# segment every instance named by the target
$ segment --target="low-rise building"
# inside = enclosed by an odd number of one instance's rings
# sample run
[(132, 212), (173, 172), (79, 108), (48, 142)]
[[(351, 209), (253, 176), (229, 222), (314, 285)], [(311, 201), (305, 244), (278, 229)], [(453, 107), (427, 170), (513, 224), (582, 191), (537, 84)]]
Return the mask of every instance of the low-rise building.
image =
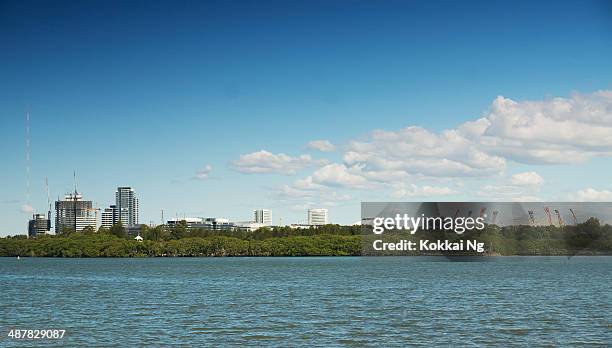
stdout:
[(195, 228), (199, 228), (211, 230), (233, 230), (237, 227), (234, 223), (229, 221), (229, 219), (212, 217), (206, 218), (195, 218), (193, 217), (189, 218), (179, 218), (171, 219), (167, 221), (167, 226), (171, 228), (176, 226), (183, 221), (186, 223), (186, 227), (190, 229)]
[(255, 231), (260, 228), (266, 227), (270, 227), (269, 226), (268, 224), (251, 221), (243, 221), (241, 222), (235, 222), (235, 226), (237, 230), (239, 230), (251, 232)]
[(194, 225), (199, 225), (203, 224), (203, 220), (202, 218), (190, 217), (186, 217), (182, 218), (174, 218), (167, 220), (166, 225), (169, 227), (174, 227), (178, 225), (183, 220), (186, 224), (188, 229), (189, 228), (194, 227)]
[(212, 217), (208, 218), (204, 218), (204, 226), (200, 227), (203, 228), (213, 230), (233, 230), (237, 227), (234, 223), (229, 221), (229, 219), (225, 218), (219, 218)]
[(289, 228), (294, 229), (308, 229), (312, 227), (314, 227), (308, 224), (301, 224), (297, 223), (299, 224), (292, 224), (288, 225)]

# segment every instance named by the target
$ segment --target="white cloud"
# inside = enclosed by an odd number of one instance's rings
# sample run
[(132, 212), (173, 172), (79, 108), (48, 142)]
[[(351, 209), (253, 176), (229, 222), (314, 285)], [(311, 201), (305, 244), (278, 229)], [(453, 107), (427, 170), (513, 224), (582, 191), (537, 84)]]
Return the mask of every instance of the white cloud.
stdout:
[(508, 185), (495, 185), (489, 184), (483, 186), (480, 190), (476, 192), (477, 195), (491, 201), (506, 201), (525, 202), (542, 201), (542, 199), (532, 194), (534, 190), (534, 186), (521, 186), (512, 184)]
[(420, 187), (412, 183), (409, 187), (401, 187), (397, 188), (392, 192), (391, 196), (395, 198), (402, 199), (416, 197), (423, 197), (440, 196), (449, 195), (455, 193), (455, 191), (447, 187), (442, 187), (430, 186), (426, 185)]
[(480, 145), (483, 150), (521, 163), (576, 163), (597, 155), (612, 156), (612, 91), (599, 91), (591, 94), (575, 94), (568, 98), (555, 98), (538, 101), (516, 101), (500, 96), (493, 101), (485, 117), (465, 124), (458, 128), (460, 132)]
[(336, 148), (330, 141), (326, 140), (313, 140), (315, 141), (310, 141), (307, 145), (308, 148), (316, 150), (323, 152), (332, 152), (336, 150)]
[(526, 186), (534, 188), (538, 188), (542, 185), (544, 181), (542, 177), (538, 173), (531, 171), (529, 172), (525, 172), (512, 175), (511, 180), (511, 184), (518, 186)]
[[(351, 196), (346, 193), (337, 192), (333, 186), (337, 186), (344, 189), (349, 182), (344, 182), (346, 173), (340, 170), (340, 174), (336, 173), (330, 173), (335, 170), (326, 166), (318, 170), (314, 174), (303, 179), (296, 180), (292, 185), (284, 185), (274, 192), (273, 196), (274, 200), (297, 202), (301, 204), (333, 206), (340, 202), (350, 200)], [(327, 181), (328, 179), (334, 181), (331, 185)], [(321, 179), (325, 184), (318, 182)]]
[[(363, 137), (346, 143), (342, 163), (330, 163), (325, 160), (315, 160), (306, 154), (296, 157), (271, 153), (263, 150), (242, 156), (232, 163), (235, 169), (244, 173), (270, 173), (294, 174), (304, 168), (317, 166), (310, 176), (284, 187), (284, 195), (307, 197), (312, 203), (322, 195), (336, 189), (361, 190), (397, 188), (395, 194), (404, 197), (444, 195), (454, 193), (445, 183), (462, 178), (496, 179), (497, 183), (481, 182), (476, 195), (492, 200), (509, 200), (532, 201), (541, 199), (533, 195), (545, 182), (537, 172), (526, 171), (501, 180), (509, 161), (539, 164), (572, 163), (586, 160), (594, 156), (612, 156), (612, 91), (599, 91), (589, 94), (575, 94), (569, 97), (530, 101), (516, 101), (501, 96), (496, 98), (482, 117), (462, 124), (455, 128), (438, 131), (412, 126), (396, 130), (375, 130)], [(336, 147), (327, 140), (315, 140), (308, 144), (308, 148), (331, 152)], [(593, 196), (599, 200), (609, 192), (587, 189), (576, 194), (585, 199)], [(439, 186), (399, 186), (416, 180), (434, 180)]]
[(23, 204), (20, 209), (22, 213), (26, 213), (31, 214), (35, 212), (35, 209), (29, 204)]
[(301, 155), (297, 157), (292, 157), (282, 153), (276, 154), (263, 150), (252, 153), (241, 155), (239, 159), (232, 162), (232, 167), (236, 170), (242, 173), (277, 173), (287, 175), (293, 175), (298, 171), (305, 168), (315, 166), (319, 166), (327, 164), (328, 160), (315, 160), (309, 155)]
[[(568, 98), (556, 98), (538, 101), (515, 101), (501, 96), (495, 99), (484, 117), (463, 124), (456, 128), (435, 132), (416, 126), (407, 127), (396, 131), (376, 130), (364, 139), (350, 142), (343, 158), (345, 166), (361, 168), (363, 176), (373, 180), (397, 181), (403, 175), (449, 178), (454, 177), (489, 177), (504, 173), (507, 159), (525, 163), (575, 163), (597, 155), (612, 156), (612, 91), (600, 91), (587, 95), (576, 94)], [(513, 177), (513, 185), (539, 187), (543, 181), (537, 173), (527, 172)], [(394, 173), (393, 178), (388, 177), (388, 173)]]
[(607, 190), (603, 190), (599, 191), (592, 188), (588, 188), (583, 190), (578, 191), (577, 193), (573, 195), (573, 199), (577, 201), (593, 202), (597, 201), (612, 202), (612, 191)]
[(312, 176), (305, 177), (307, 178), (297, 180), (294, 182), (293, 187), (298, 189), (305, 190), (321, 190), (326, 188), (322, 185), (314, 182)]
[(317, 184), (331, 186), (337, 186), (351, 188), (367, 188), (372, 186), (366, 178), (351, 171), (346, 165), (333, 163), (335, 164), (329, 164), (315, 171), (312, 175), (312, 181)]
[(201, 180), (205, 180), (209, 179), (211, 171), (212, 171), (212, 166), (210, 165), (205, 165), (204, 167), (196, 171), (196, 175), (195, 175), (194, 179)]
[(332, 205), (336, 202), (346, 201), (352, 199), (349, 194), (333, 191), (328, 188), (323, 186), (314, 188), (300, 188), (295, 185), (283, 185), (280, 189), (273, 193), (273, 198), (280, 201), (307, 202), (314, 205), (319, 204)]
[[(435, 132), (416, 126), (407, 127), (396, 131), (376, 130), (363, 139), (350, 142), (343, 158), (346, 168), (360, 168), (359, 174), (370, 181), (389, 183), (404, 181), (410, 176), (431, 178), (492, 177), (503, 173), (509, 160), (525, 163), (571, 163), (584, 160), (597, 155), (612, 156), (612, 91), (600, 91), (584, 95), (576, 94), (568, 98), (556, 98), (538, 101), (515, 101), (502, 97), (495, 98), (484, 117), (463, 124), (456, 128)], [(538, 188), (545, 182), (536, 172), (526, 172), (514, 175), (511, 179), (512, 186)]]
[(490, 155), (478, 148), (476, 144), (455, 130), (446, 130), (438, 134), (420, 127), (411, 126), (397, 131), (390, 131), (376, 130), (365, 140), (351, 142), (344, 156), (344, 162), (350, 166), (359, 166), (367, 172), (393, 171), (407, 174), (434, 177), (445, 177), (488, 176), (500, 173), (505, 169), (505, 160), (499, 156)]

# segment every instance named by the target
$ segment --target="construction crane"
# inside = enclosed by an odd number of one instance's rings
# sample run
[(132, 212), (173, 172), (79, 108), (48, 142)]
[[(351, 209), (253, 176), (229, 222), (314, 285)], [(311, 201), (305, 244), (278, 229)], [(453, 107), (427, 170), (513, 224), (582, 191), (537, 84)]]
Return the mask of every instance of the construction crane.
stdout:
[(549, 207), (544, 207), (544, 210), (547, 216), (548, 221), (549, 225), (553, 225), (551, 213)]
[(25, 141), (26, 151), (26, 201), (23, 207), (23, 211), (28, 213), (33, 211), (32, 207), (30, 203), (31, 190), (30, 185), (31, 156), (30, 143), (30, 115), (29, 110), (25, 115), (26, 117)]
[(492, 218), (492, 222), (490, 223), (494, 224), (496, 223), (496, 219), (499, 212), (496, 210), (494, 210), (492, 216), (493, 214)]
[(529, 217), (531, 225), (535, 225), (535, 218), (534, 211), (532, 210), (528, 210)]
[(572, 208), (570, 208), (569, 211), (570, 211), (575, 225), (577, 225), (578, 224), (576, 216)]
[(558, 220), (559, 226), (563, 226), (564, 224), (563, 220), (560, 213), (558, 209), (554, 209), (554, 211), (556, 215)]
[(486, 207), (482, 207), (480, 210), (479, 217), (482, 218), (484, 217), (487, 209)]

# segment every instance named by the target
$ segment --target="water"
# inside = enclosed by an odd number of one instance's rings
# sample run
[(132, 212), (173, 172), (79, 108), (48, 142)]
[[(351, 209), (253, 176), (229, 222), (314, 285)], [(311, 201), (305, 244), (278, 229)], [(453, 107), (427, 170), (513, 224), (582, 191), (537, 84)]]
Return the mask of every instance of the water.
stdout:
[[(441, 262), (444, 258), (398, 257), (394, 258), (169, 258), (143, 259), (90, 259), (0, 258), (0, 346), (163, 346), (172, 345), (213, 346), (408, 346), (455, 346), (459, 345), (488, 346), (526, 345), (531, 346), (612, 346), (612, 257), (513, 257), (495, 258), (495, 262)], [(10, 328), (29, 329), (66, 329), (65, 338), (55, 341), (17, 341), (6, 338)]]

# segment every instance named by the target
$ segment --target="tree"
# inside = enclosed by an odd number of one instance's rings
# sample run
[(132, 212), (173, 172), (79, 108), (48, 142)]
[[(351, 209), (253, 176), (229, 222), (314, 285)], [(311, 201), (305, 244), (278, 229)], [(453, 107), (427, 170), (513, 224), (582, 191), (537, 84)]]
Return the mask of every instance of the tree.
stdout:
[(185, 220), (181, 220), (171, 230), (171, 234), (174, 239), (179, 239), (187, 236), (188, 234), (188, 225), (186, 221)]
[(160, 225), (153, 228), (149, 228), (144, 231), (143, 232), (143, 238), (149, 240), (158, 241), (166, 239), (168, 234), (165, 230), (163, 225)]
[(73, 234), (77, 232), (72, 228), (64, 225), (60, 225), (58, 234), (66, 236), (72, 235)]
[(127, 233), (121, 222), (119, 222), (115, 224), (109, 229), (110, 234), (114, 235), (118, 237), (125, 238), (127, 237)]
[(82, 234), (89, 235), (91, 235), (95, 233), (96, 232), (93, 226), (87, 226), (82, 230)]

